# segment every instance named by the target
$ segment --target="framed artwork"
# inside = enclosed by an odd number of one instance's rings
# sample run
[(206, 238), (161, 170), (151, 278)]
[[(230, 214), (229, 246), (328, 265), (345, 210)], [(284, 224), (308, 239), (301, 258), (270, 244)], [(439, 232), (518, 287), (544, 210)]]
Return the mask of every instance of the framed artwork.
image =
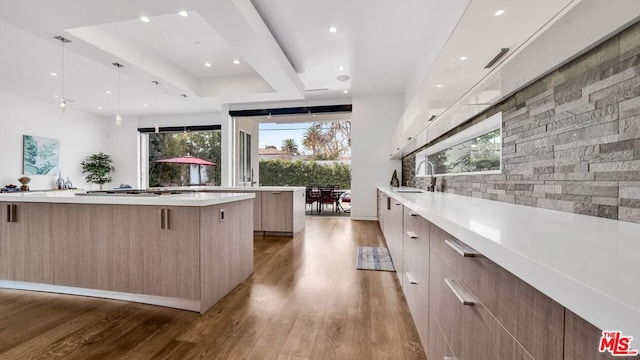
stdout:
[(28, 135), (23, 135), (23, 175), (57, 175), (59, 171), (59, 152), (60, 140), (44, 138)]

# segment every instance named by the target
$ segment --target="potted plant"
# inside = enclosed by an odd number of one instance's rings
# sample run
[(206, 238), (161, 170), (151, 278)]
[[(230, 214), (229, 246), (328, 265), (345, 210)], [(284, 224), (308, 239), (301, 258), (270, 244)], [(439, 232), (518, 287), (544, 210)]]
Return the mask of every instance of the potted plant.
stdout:
[(97, 154), (93, 154), (89, 156), (83, 161), (81, 163), (83, 169), (82, 173), (88, 173), (85, 180), (89, 183), (99, 184), (101, 191), (103, 184), (111, 182), (112, 180), (110, 173), (116, 171), (112, 164), (113, 162), (110, 156), (101, 152)]

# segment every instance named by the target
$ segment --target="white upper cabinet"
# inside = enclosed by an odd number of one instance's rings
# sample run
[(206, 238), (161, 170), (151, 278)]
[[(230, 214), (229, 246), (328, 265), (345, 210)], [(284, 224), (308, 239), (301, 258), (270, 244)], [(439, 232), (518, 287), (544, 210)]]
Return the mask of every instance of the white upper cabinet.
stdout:
[[(390, 157), (398, 158), (430, 142), (472, 118), (541, 76), (590, 48), (628, 24), (633, 23), (640, 12), (640, 0), (616, 0), (616, 7), (607, 6), (605, 0), (548, 0), (530, 1), (472, 0), (445, 45), (413, 94), (405, 94), (411, 98), (402, 117), (398, 122), (390, 150)], [(491, 67), (485, 67), (502, 49), (509, 49)], [(426, 140), (417, 138), (418, 134), (427, 135)], [(501, 15), (496, 16), (496, 10), (505, 10)], [(586, 28), (575, 24), (589, 24)]]

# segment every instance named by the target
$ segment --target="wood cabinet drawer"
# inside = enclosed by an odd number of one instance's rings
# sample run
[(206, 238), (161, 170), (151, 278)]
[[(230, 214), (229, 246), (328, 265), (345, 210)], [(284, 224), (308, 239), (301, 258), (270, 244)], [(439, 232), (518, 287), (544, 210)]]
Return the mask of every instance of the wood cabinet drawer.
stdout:
[[(599, 360), (621, 358), (615, 357), (608, 352), (604, 353), (599, 352), (600, 339), (602, 334), (601, 330), (586, 321), (567, 309), (565, 309), (565, 333), (564, 360)], [(624, 357), (624, 359), (640, 359), (640, 356), (634, 356)], [(634, 338), (632, 345), (633, 349), (637, 349), (637, 342)]]
[(406, 278), (405, 277), (403, 291), (409, 307), (410, 311), (423, 346), (426, 349), (428, 333), (428, 303), (422, 294), (422, 293), (415, 284), (410, 284), (410, 279)]
[(429, 323), (426, 350), (428, 359), (446, 360), (455, 359), (455, 355), (449, 346), (442, 332), (433, 315), (432, 311), (429, 311)]
[(428, 298), (428, 291), (429, 253), (429, 222), (405, 207), (403, 224), (404, 222), (404, 271), (409, 273), (416, 284), (419, 290), (425, 298)]
[[(430, 301), (430, 308), (445, 337), (459, 360), (467, 359), (482, 360), (508, 359), (513, 360), (529, 360), (533, 359), (529, 354), (500, 324), (483, 305), (478, 302), (473, 293), (465, 285), (444, 263), (436, 254), (431, 258)], [(461, 294), (466, 292), (468, 297), (476, 303), (472, 305), (463, 305), (456, 293)]]
[[(562, 359), (563, 337), (564, 324), (563, 317), (563, 307), (495, 263), (478, 253), (474, 256), (464, 256), (459, 253), (466, 245), (441, 229), (431, 225), (431, 248), (453, 272), (477, 297), (479, 301), (522, 345), (534, 358), (551, 360)], [(466, 251), (475, 252), (473, 248), (466, 247)]]
[(271, 232), (294, 232), (293, 219), (293, 191), (264, 191), (261, 196), (261, 209), (262, 215), (261, 219), (262, 231)]

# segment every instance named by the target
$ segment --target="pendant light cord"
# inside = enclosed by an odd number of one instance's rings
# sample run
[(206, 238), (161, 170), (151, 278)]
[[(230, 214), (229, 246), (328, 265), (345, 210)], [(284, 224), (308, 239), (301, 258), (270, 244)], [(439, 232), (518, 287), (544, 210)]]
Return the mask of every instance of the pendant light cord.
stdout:
[(117, 116), (120, 116), (119, 106), (120, 104), (120, 85), (119, 74), (120, 68), (119, 66), (115, 66), (117, 67), (117, 97), (116, 95), (117, 103)]
[(62, 47), (62, 95), (61, 101), (66, 101), (65, 98), (65, 42), (63, 37), (61, 41)]

